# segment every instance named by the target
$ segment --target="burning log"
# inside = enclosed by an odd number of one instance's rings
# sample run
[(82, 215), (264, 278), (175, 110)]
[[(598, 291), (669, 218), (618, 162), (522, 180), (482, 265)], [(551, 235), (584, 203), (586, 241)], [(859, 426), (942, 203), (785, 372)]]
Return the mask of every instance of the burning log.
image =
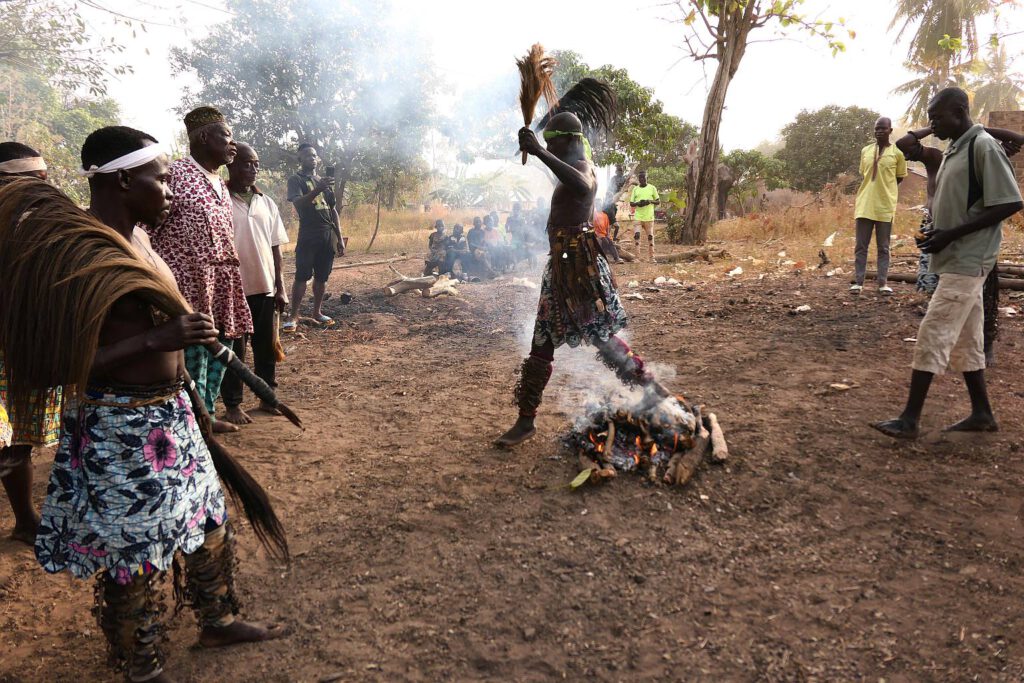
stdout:
[(676, 463), (675, 469), (667, 469), (665, 476), (665, 481), (680, 486), (684, 485), (692, 479), (705, 456), (710, 442), (710, 433), (701, 421), (692, 447), (682, 453)]
[(691, 480), (709, 452), (714, 439), (721, 438), (720, 452), (726, 453), (721, 428), (713, 416), (702, 417), (700, 406), (687, 406), (685, 400), (677, 396), (661, 396), (649, 386), (640, 396), (627, 397), (617, 394), (607, 398), (602, 402), (588, 407), (587, 414), (565, 438), (566, 445), (577, 452), (582, 471), (580, 477), (590, 470), (589, 482), (595, 483), (614, 477), (617, 473), (635, 471), (651, 484), (660, 480), (668, 484), (683, 485)]

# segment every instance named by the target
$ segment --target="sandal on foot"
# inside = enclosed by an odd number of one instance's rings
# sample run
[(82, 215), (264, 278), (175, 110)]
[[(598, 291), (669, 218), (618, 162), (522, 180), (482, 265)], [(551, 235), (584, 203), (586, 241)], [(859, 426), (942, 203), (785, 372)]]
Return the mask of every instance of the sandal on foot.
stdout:
[(321, 313), (314, 318), (316, 322), (326, 327), (334, 326), (335, 320)]
[(297, 321), (287, 321), (281, 325), (281, 332), (292, 333), (297, 331)]

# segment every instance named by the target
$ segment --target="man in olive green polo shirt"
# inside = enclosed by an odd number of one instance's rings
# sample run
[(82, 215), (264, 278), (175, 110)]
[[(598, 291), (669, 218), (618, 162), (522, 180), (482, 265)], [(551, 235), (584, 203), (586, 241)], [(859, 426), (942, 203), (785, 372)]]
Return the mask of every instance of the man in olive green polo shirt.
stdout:
[(987, 274), (996, 263), (1000, 246), (1002, 221), (1024, 208), (1014, 174), (1002, 145), (970, 119), (968, 94), (958, 88), (946, 88), (929, 102), (928, 113), (933, 134), (950, 142), (938, 173), (932, 207), (933, 227), (918, 244), (924, 252), (932, 254), (930, 271), (942, 275), (918, 332), (908, 402), (899, 417), (871, 425), (893, 438), (917, 438), (920, 415), (932, 380), (947, 369), (962, 372), (971, 402), (972, 414), (947, 430), (981, 432), (997, 431), (998, 426), (988, 400), (984, 372), (982, 288)]
[(855, 283), (851, 288), (852, 292), (859, 293), (863, 288), (866, 272), (868, 249), (874, 231), (877, 249), (877, 280), (880, 293), (891, 294), (893, 290), (886, 284), (890, 257), (890, 244), (893, 220), (898, 198), (898, 186), (907, 175), (906, 161), (902, 152), (890, 142), (892, 128), (890, 119), (883, 117), (877, 120), (874, 127), (875, 142), (864, 147), (861, 152), (860, 169), (863, 179), (857, 195), (855, 210), (856, 238), (855, 257)]

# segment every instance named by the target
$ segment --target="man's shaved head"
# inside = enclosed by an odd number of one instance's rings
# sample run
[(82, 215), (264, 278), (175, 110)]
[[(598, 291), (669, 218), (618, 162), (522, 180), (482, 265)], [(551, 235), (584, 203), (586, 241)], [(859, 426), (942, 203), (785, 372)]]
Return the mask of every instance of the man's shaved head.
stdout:
[(939, 139), (948, 140), (956, 140), (973, 125), (970, 115), (970, 104), (968, 95), (963, 89), (951, 87), (942, 90), (933, 97), (928, 106), (928, 111), (929, 122), (934, 133)]
[(891, 119), (887, 117), (879, 117), (876, 122), (875, 125), (876, 128), (880, 127), (887, 128), (891, 129), (892, 127)]
[(970, 103), (968, 93), (959, 87), (949, 87), (942, 90), (933, 97), (929, 104), (928, 108), (939, 107), (944, 107), (957, 108), (965, 110), (969, 110)]
[(552, 117), (545, 128), (546, 131), (555, 131), (574, 132), (583, 133), (583, 128), (582, 123), (576, 115), (570, 112), (562, 112)]

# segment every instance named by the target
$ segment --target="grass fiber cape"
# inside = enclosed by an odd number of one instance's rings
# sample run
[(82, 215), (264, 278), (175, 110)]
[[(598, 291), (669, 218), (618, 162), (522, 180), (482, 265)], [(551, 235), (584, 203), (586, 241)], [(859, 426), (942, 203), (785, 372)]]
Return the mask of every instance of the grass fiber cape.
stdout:
[[(52, 386), (63, 386), (67, 394), (81, 398), (87, 386), (102, 327), (115, 301), (132, 293), (169, 318), (193, 312), (172, 281), (150, 266), (121, 235), (83, 210), (57, 188), (35, 178), (19, 178), (0, 185), (0, 348), (3, 352), (8, 384), (8, 411), (30, 415), (40, 394)], [(230, 496), (243, 510), (259, 540), (273, 557), (288, 559), (288, 548), (284, 530), (262, 486), (212, 437), (212, 422), (187, 377), (186, 383), (197, 420), (219, 476)]]

